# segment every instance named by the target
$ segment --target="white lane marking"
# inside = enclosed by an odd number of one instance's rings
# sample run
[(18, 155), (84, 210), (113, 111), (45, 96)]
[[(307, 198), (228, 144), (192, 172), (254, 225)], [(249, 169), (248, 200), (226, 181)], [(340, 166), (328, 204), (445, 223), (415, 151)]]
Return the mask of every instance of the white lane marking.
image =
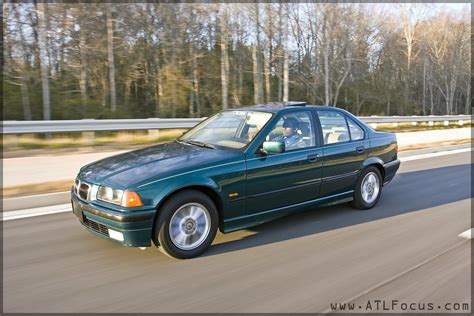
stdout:
[(468, 239), (472, 239), (472, 233), (473, 229), (471, 229), (473, 228), (469, 229), (462, 233), (457, 236), (459, 237)]
[(446, 155), (462, 153), (471, 151), (473, 149), (471, 148), (461, 148), (463, 149), (459, 149), (447, 151), (438, 152), (426, 154), (417, 155), (413, 156), (403, 157), (400, 158), (400, 161), (404, 162), (405, 161), (409, 161), (423, 159), (434, 157), (442, 156)]
[[(68, 212), (72, 212), (71, 206), (68, 202), (67, 204), (65, 204), (50, 206), (35, 208), (13, 211), (2, 212), (1, 221), (5, 221), (38, 216), (60, 213)], [(473, 150), (470, 148), (464, 148), (460, 149), (426, 154), (418, 155), (400, 158), (401, 161), (409, 161), (413, 160), (424, 159), (439, 156), (441, 156), (466, 152)]]
[(72, 208), (70, 203), (62, 204), (58, 205), (50, 206), (35, 208), (13, 211), (2, 212), (1, 221), (5, 221), (18, 219), (39, 216), (53, 214), (67, 212), (72, 212)]

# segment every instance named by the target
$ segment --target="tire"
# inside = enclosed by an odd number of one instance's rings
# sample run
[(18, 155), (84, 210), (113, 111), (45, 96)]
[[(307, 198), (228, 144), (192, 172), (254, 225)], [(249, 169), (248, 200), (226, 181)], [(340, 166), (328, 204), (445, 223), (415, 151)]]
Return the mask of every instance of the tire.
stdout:
[(375, 206), (380, 198), (382, 190), (382, 177), (380, 172), (378, 168), (374, 166), (369, 166), (364, 169), (356, 180), (356, 184), (354, 192), (354, 198), (352, 202), (352, 206), (357, 209), (364, 210), (370, 209)]
[(208, 196), (198, 191), (192, 190), (186, 190), (178, 193), (170, 198), (159, 210), (159, 215), (156, 220), (153, 232), (153, 241), (158, 248), (167, 255), (179, 259), (186, 259), (193, 258), (200, 255), (210, 246), (216, 235), (218, 226), (218, 214), (216, 206)]

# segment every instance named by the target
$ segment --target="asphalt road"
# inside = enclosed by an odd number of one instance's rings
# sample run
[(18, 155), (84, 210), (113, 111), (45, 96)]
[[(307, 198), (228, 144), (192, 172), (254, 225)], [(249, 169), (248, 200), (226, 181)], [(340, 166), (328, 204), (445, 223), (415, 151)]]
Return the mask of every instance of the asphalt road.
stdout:
[(471, 227), (471, 213), (470, 152), (456, 154), (404, 162), (395, 180), (384, 189), (378, 206), (369, 211), (356, 211), (345, 205), (317, 209), (288, 217), (247, 230), (217, 236), (215, 243), (204, 256), (184, 262), (168, 258), (152, 247), (143, 250), (123, 247), (91, 235), (80, 225), (72, 214), (65, 213), (3, 222), (3, 304), (4, 312), (283, 312), (316, 312), (331, 311), (330, 303), (354, 302), (356, 312), (377, 312), (376, 301), (386, 302), (386, 307), (397, 300), (394, 311), (404, 311), (402, 303), (432, 303), (435, 312), (453, 312), (456, 303), (471, 303), (471, 241), (457, 236)]

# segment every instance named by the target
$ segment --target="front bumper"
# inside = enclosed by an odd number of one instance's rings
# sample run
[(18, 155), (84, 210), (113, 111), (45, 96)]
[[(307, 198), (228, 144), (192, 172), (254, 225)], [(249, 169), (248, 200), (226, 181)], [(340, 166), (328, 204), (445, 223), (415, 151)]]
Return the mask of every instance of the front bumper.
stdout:
[[(154, 218), (156, 211), (155, 209), (148, 210), (132, 211), (126, 213), (114, 211), (109, 209), (80, 200), (72, 191), (71, 193), (71, 200), (73, 212), (78, 218), (82, 225), (86, 227), (91, 232), (98, 236), (127, 246), (136, 247), (146, 247), (151, 245), (152, 230), (154, 222)], [(123, 241), (111, 238), (108, 230), (110, 229), (123, 234)]]

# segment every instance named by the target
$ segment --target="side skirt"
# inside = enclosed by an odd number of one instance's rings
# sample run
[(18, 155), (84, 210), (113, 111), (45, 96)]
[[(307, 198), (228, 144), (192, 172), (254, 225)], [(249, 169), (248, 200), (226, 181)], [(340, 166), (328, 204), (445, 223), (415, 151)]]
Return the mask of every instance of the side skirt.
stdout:
[(353, 194), (354, 190), (350, 190), (345, 192), (329, 196), (303, 202), (287, 206), (252, 214), (245, 215), (225, 220), (224, 220), (222, 233), (227, 233), (238, 230), (254, 226), (298, 212), (308, 208), (309, 207), (315, 207), (326, 206), (353, 201)]

